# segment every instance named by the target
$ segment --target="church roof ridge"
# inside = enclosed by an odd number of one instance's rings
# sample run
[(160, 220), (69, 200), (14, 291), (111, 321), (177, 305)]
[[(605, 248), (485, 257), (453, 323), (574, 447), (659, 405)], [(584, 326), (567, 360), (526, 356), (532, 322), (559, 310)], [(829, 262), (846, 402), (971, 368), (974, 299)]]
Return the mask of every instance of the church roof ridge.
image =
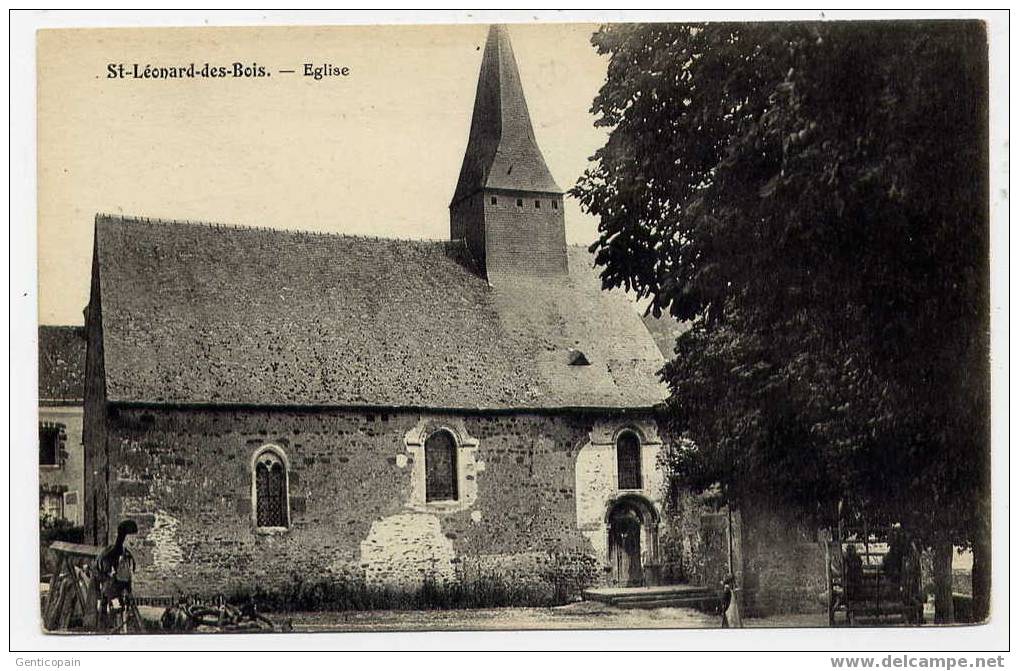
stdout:
[(237, 231), (250, 231), (258, 233), (300, 236), (317, 236), (365, 241), (435, 244), (445, 244), (463, 242), (459, 240), (449, 240), (445, 238), (416, 238), (396, 236), (385, 236), (304, 229), (296, 229), (212, 221), (168, 218), (118, 214), (100, 212), (96, 214), (96, 223), (102, 220), (130, 224), (142, 224), (176, 226), (188, 226)]

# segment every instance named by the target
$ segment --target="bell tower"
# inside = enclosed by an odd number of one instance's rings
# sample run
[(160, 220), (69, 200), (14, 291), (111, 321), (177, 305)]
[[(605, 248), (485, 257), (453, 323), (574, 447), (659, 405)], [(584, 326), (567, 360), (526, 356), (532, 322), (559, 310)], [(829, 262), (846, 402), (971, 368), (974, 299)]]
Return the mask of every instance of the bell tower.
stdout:
[(536, 142), (514, 55), (505, 26), (493, 25), (489, 30), (479, 76), (468, 143), (460, 174), (450, 206), (451, 239), (464, 239), (477, 272), (491, 282), (499, 275), (557, 276), (567, 274), (567, 262), (562, 191), (555, 182)]

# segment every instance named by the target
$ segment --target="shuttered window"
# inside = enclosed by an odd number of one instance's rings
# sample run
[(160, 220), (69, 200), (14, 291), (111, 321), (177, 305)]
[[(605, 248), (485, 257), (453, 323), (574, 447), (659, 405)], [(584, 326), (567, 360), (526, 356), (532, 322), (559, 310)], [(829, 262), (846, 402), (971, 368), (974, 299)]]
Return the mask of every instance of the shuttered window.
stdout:
[(259, 456), (255, 468), (256, 515), (256, 526), (280, 528), (288, 526), (287, 494), (285, 465), (280, 457), (273, 452), (267, 451)]
[(618, 489), (642, 489), (642, 483), (640, 445), (638, 438), (634, 433), (627, 431), (618, 436), (617, 443)]
[(61, 435), (63, 428), (63, 424), (51, 423), (47, 422), (39, 425), (39, 464), (46, 466), (60, 466), (60, 451)]
[(458, 495), (457, 486), (457, 471), (456, 448), (453, 438), (447, 431), (436, 431), (425, 442), (426, 501), (433, 501), (456, 500)]

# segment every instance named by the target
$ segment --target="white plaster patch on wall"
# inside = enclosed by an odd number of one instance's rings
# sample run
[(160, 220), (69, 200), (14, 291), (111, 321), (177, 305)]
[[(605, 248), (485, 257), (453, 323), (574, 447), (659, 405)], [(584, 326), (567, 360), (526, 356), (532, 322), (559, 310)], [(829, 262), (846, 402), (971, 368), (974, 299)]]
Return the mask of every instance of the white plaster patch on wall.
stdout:
[(155, 520), (152, 528), (146, 537), (153, 542), (153, 567), (159, 571), (171, 571), (183, 562), (183, 551), (177, 541), (177, 529), (180, 523), (176, 518), (161, 510), (156, 510), (155, 515)]
[(642, 462), (643, 490), (648, 498), (659, 507), (665, 496), (665, 475), (661, 457), (663, 445), (659, 444), (642, 443)]
[(578, 527), (583, 530), (593, 524), (599, 524), (603, 522), (607, 497), (613, 495), (616, 490), (616, 458), (614, 445), (599, 445), (588, 443), (578, 451), (575, 469), (576, 505)]
[(452, 541), (443, 534), (439, 518), (435, 514), (415, 513), (402, 513), (374, 521), (367, 537), (360, 545), (361, 552), (360, 563), (365, 572), (366, 581), (371, 584), (382, 584), (412, 588), (421, 585), (426, 577), (430, 576), (439, 581), (452, 580), (455, 576), (455, 552)]
[[(608, 532), (606, 516), (610, 503), (627, 492), (640, 494), (660, 511), (665, 477), (659, 457), (663, 448), (654, 422), (642, 422), (632, 425), (609, 422), (597, 422), (590, 432), (590, 441), (578, 451), (575, 469), (575, 480), (577, 527), (590, 541), (597, 556), (608, 562)], [(615, 441), (618, 432), (625, 428), (635, 429), (641, 440), (642, 482), (642, 490), (619, 490), (618, 485), (617, 458)]]
[(604, 520), (606, 501), (615, 491), (615, 474), (616, 470), (614, 446), (587, 443), (578, 453), (575, 471), (575, 481), (577, 524), (578, 528), (590, 542), (595, 552), (595, 556), (604, 559), (608, 556), (608, 540)]

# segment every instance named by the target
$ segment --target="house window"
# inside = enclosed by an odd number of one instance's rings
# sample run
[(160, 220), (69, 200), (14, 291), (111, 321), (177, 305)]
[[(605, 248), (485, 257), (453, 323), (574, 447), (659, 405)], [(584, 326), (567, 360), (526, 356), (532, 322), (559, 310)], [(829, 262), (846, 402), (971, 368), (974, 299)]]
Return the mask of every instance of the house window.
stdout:
[(62, 492), (55, 490), (44, 489), (40, 493), (40, 517), (44, 520), (50, 522), (64, 519), (64, 510), (63, 505), (64, 501)]
[(642, 489), (640, 442), (636, 435), (631, 431), (625, 431), (618, 436), (616, 444), (617, 450), (618, 484), (619, 489)]
[(39, 465), (46, 466), (56, 467), (60, 466), (60, 453), (61, 437), (63, 426), (59, 424), (54, 424), (47, 423), (39, 425)]
[(517, 207), (522, 207), (523, 205), (523, 199), (518, 198), (516, 202)]
[(285, 528), (289, 526), (289, 519), (286, 465), (280, 452), (273, 448), (264, 448), (256, 457), (254, 467), (254, 490), (256, 525), (261, 528)]
[(552, 209), (558, 209), (558, 204), (557, 200), (554, 199), (551, 201)]
[(534, 203), (536, 209), (540, 209), (541, 204), (540, 206), (541, 201), (539, 200), (535, 200)]
[(496, 196), (492, 196), (490, 200), (491, 204), (493, 205), (497, 205), (497, 198)]
[(425, 457), (426, 501), (454, 501), (458, 498), (457, 483), (457, 462), (456, 447), (453, 437), (448, 431), (441, 430), (434, 433), (426, 439), (424, 447)]

